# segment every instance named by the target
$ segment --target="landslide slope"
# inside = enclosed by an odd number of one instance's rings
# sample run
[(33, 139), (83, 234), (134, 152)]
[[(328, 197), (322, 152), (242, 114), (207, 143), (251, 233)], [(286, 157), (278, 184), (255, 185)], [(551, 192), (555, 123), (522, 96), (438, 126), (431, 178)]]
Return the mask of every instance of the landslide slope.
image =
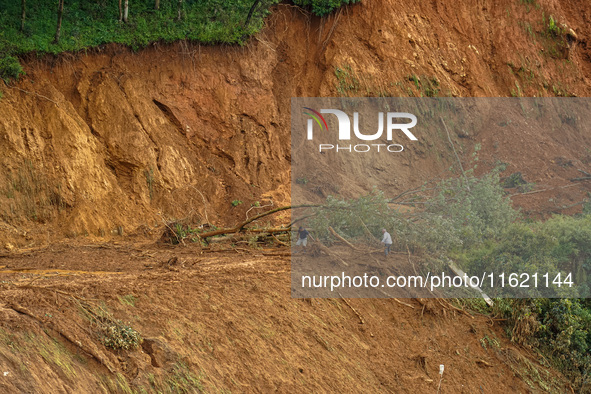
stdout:
[[(2, 258), (1, 263), (9, 267), (0, 272), (0, 393), (77, 393), (316, 392), (384, 392), (401, 393), (436, 392), (439, 385), (439, 365), (445, 366), (440, 393), (567, 392), (569, 387), (562, 376), (539, 362), (531, 351), (509, 342), (502, 327), (488, 316), (464, 313), (443, 300), (341, 299), (291, 299), (289, 249), (202, 251), (197, 245), (173, 249), (147, 244), (64, 244)], [(105, 344), (132, 344), (131, 329), (138, 331), (145, 340), (138, 349), (114, 348)], [(407, 255), (395, 255), (393, 265), (406, 265)]]
[[(287, 250), (204, 252), (197, 246), (179, 249), (122, 241), (121, 235), (161, 233), (165, 221), (187, 218), (194, 223), (233, 224), (255, 203), (279, 205), (290, 201), (290, 97), (341, 95), (449, 95), (453, 96), (588, 95), (591, 88), (589, 34), (591, 9), (575, 1), (469, 1), (460, 3), (381, 1), (356, 4), (322, 20), (281, 4), (268, 19), (268, 26), (245, 47), (205, 47), (189, 43), (155, 44), (137, 53), (114, 45), (76, 54), (26, 59), (26, 78), (4, 89), (0, 105), (0, 246), (13, 251), (2, 255), (0, 358), (1, 388), (7, 392), (123, 392), (150, 388), (163, 391), (258, 391), (420, 392), (437, 391), (439, 364), (447, 365), (440, 392), (486, 392), (567, 391), (562, 377), (538, 363), (529, 351), (509, 343), (498, 323), (483, 316), (471, 317), (439, 301), (348, 300), (291, 300)], [(567, 128), (551, 135), (540, 129), (519, 137), (492, 129), (458, 144), (464, 157), (480, 142), (482, 159), (492, 164), (497, 158), (508, 163), (508, 171), (521, 171), (526, 179), (553, 187), (566, 184), (579, 168), (589, 170), (591, 136)], [(447, 141), (435, 132), (429, 145), (410, 148), (404, 163), (384, 174), (397, 180), (386, 192), (402, 191), (438, 174), (455, 160)], [(119, 319), (147, 338), (138, 350), (112, 350), (101, 341), (100, 327)], [(546, 154), (533, 157), (517, 154), (516, 140), (525, 146), (543, 141)], [(560, 190), (561, 202), (576, 201), (589, 189), (583, 184)], [(520, 204), (539, 213), (549, 211), (547, 194), (538, 201), (524, 199)], [(576, 34), (547, 35), (548, 15)], [(88, 310), (105, 314), (103, 320), (88, 318)], [(89, 244), (115, 236), (117, 243)], [(50, 246), (16, 251), (15, 247)]]
[[(169, 45), (155, 44), (137, 53), (118, 46), (103, 46), (84, 53), (25, 58), (27, 75), (16, 85), (5, 87), (0, 106), (0, 222), (4, 247), (42, 244), (66, 236), (110, 237), (114, 234), (148, 233), (169, 220), (188, 218), (195, 223), (225, 224), (239, 220), (250, 206), (289, 203), (290, 127), (289, 101), (291, 96), (432, 96), (589, 95), (591, 74), (589, 38), (591, 10), (575, 1), (518, 2), (505, 0), (487, 2), (469, 1), (451, 5), (445, 2), (397, 1), (364, 2), (341, 10), (326, 19), (315, 18), (294, 7), (279, 5), (267, 21), (268, 26), (245, 47), (207, 47), (184, 42)], [(519, 136), (494, 128), (461, 142), (453, 136), (464, 158), (479, 142), (484, 160), (507, 162), (509, 171), (521, 171), (528, 181), (551, 185), (565, 182), (591, 161), (589, 136), (567, 129), (549, 133), (543, 129)], [(439, 174), (451, 164), (452, 150), (441, 133), (421, 137), (426, 144), (411, 147), (399, 165), (386, 170), (384, 176), (395, 181), (386, 192), (398, 192)], [(566, 191), (565, 202), (574, 201), (586, 190), (578, 188)], [(549, 32), (550, 15), (560, 29), (556, 34)], [(548, 196), (541, 196), (536, 211), (544, 211)], [(544, 150), (528, 149), (533, 145), (544, 145)], [(571, 163), (570, 169), (555, 163)]]

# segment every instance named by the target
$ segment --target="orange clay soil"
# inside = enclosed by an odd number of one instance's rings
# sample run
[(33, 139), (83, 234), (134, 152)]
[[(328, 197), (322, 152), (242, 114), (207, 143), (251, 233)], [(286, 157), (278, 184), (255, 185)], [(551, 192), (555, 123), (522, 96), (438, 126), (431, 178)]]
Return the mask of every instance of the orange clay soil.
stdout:
[[(195, 245), (174, 248), (153, 243), (89, 244), (55, 244), (46, 249), (28, 251), (0, 258), (0, 316), (0, 366), (8, 375), (0, 379), (0, 392), (123, 392), (127, 386), (137, 391), (185, 386), (191, 393), (199, 387), (208, 392), (228, 391), (235, 392), (435, 392), (439, 383), (439, 364), (445, 365), (440, 393), (536, 392), (548, 387), (563, 393), (568, 387), (561, 376), (536, 361), (539, 356), (510, 342), (499, 324), (489, 317), (464, 313), (439, 300), (387, 299), (292, 299), (290, 293), (290, 264), (286, 249), (273, 248), (228, 250), (230, 245), (216, 245), (217, 250), (203, 250)], [(102, 308), (140, 332), (145, 340), (138, 350), (113, 350), (101, 344), (97, 323), (85, 318), (84, 309)], [(405, 267), (408, 256), (393, 254), (391, 263)]]
[[(110, 238), (114, 236), (161, 232), (164, 221), (184, 219), (192, 223), (232, 224), (241, 220), (252, 205), (277, 206), (290, 202), (290, 98), (298, 96), (425, 96), (522, 96), (589, 95), (591, 88), (591, 49), (588, 45), (591, 11), (579, 1), (541, 1), (537, 7), (510, 0), (491, 1), (437, 2), (386, 0), (356, 4), (324, 19), (311, 17), (294, 7), (279, 4), (267, 21), (267, 27), (244, 47), (204, 46), (183, 42), (169, 45), (155, 44), (136, 53), (112, 44), (84, 53), (25, 58), (27, 75), (16, 85), (3, 88), (0, 115), (0, 248), (39, 246), (67, 237)], [(479, 143), (482, 171), (502, 161), (508, 166), (503, 176), (519, 171), (537, 190), (563, 186), (582, 169), (591, 172), (590, 133), (578, 134), (570, 128), (521, 132), (496, 126), (475, 135), (466, 135), (452, 127), (451, 137), (465, 163)], [(383, 187), (393, 195), (445, 173), (455, 159), (444, 132), (433, 132), (405, 151), (399, 163), (379, 173), (390, 181)], [(516, 204), (536, 215), (580, 210), (580, 206), (562, 212), (562, 208), (582, 200), (589, 188), (587, 181), (577, 186), (514, 198)], [(551, 16), (576, 34), (549, 38), (542, 22)], [(317, 165), (304, 175), (310, 180), (321, 179), (326, 169)], [(357, 193), (368, 185), (352, 182), (341, 193)], [(349, 76), (339, 81), (336, 70), (346, 70)], [(352, 179), (364, 179), (364, 174), (352, 174)]]
[[(290, 98), (298, 96), (419, 96), (435, 93), (440, 96), (588, 96), (591, 91), (591, 7), (578, 0), (541, 0), (532, 6), (515, 0), (447, 2), (367, 0), (320, 20), (286, 4), (277, 5), (264, 30), (243, 47), (208, 47), (190, 43), (155, 44), (136, 53), (112, 44), (83, 53), (25, 58), (27, 75), (17, 84), (4, 87), (0, 107), (0, 267), (0, 392), (128, 392), (132, 390), (258, 392), (437, 392), (440, 364), (446, 365), (440, 393), (570, 391), (562, 376), (540, 364), (545, 359), (507, 341), (501, 323), (479, 315), (471, 317), (438, 300), (402, 300), (410, 306), (391, 300), (300, 300), (291, 298), (288, 250), (244, 249), (211, 252), (194, 245), (175, 247), (154, 243), (170, 221), (225, 226), (241, 222), (251, 206), (278, 206), (290, 203)], [(513, 202), (531, 216), (546, 217), (555, 212), (574, 213), (590, 189), (590, 182), (570, 182), (584, 171), (591, 172), (591, 136), (568, 127), (552, 132), (534, 129), (518, 135), (503, 127), (493, 127), (473, 136), (450, 130), (459, 155), (467, 165), (476, 144), (481, 144), (479, 172), (502, 162), (508, 166), (503, 176), (519, 171), (538, 193), (513, 196)], [(444, 133), (435, 133), (409, 150), (398, 165), (384, 169), (385, 192), (392, 196), (444, 173), (456, 160)], [(115, 351), (102, 345), (99, 328), (111, 319), (121, 319), (147, 339), (140, 349)], [(318, 165), (307, 168), (309, 184), (300, 187), (317, 201), (327, 193), (314, 184), (325, 177), (328, 169)], [(543, 22), (550, 14), (567, 32), (560, 39), (546, 35)], [(347, 197), (366, 189), (366, 184), (352, 182), (340, 192)], [(351, 80), (341, 85), (336, 69), (347, 70)], [(269, 220), (286, 225), (291, 217), (286, 212)], [(89, 310), (106, 314), (102, 321), (87, 318)]]

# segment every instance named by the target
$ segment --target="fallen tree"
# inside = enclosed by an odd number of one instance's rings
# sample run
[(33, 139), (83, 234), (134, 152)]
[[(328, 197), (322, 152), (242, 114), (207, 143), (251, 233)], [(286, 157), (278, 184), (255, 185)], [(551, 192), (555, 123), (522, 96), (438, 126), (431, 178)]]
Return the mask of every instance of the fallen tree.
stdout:
[[(254, 216), (244, 221), (233, 227), (224, 228), (201, 232), (193, 230), (188, 231), (192, 237), (208, 242), (208, 238), (224, 235), (249, 232), (254, 233), (267, 233), (271, 234), (291, 231), (291, 223), (285, 227), (259, 228), (247, 228), (248, 225), (255, 221), (278, 212), (294, 209), (303, 208), (313, 208), (318, 207), (321, 205), (309, 204), (301, 204), (303, 205), (289, 206), (284, 206), (276, 208)], [(175, 240), (177, 241), (172, 243), (183, 243), (183, 240), (189, 236), (179, 234), (179, 230), (177, 227), (176, 229), (177, 223), (165, 223), (167, 230), (163, 235), (162, 239)]]

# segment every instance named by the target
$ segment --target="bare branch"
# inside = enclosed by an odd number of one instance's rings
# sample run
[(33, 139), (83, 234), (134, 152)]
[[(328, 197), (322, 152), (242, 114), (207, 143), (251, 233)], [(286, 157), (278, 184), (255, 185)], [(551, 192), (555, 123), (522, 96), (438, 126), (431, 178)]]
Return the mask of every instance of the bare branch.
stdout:
[[(269, 211), (262, 213), (251, 218), (234, 227), (221, 229), (216, 230), (200, 234), (199, 233), (199, 237), (203, 239), (219, 235), (235, 233), (243, 231), (244, 227), (254, 221), (264, 217), (281, 211), (300, 208), (314, 207), (318, 207), (322, 205), (308, 204), (302, 204), (304, 205), (291, 206), (287, 206), (279, 207)], [(268, 232), (268, 230), (261, 229), (264, 231)], [(284, 231), (288, 231), (287, 227)]]

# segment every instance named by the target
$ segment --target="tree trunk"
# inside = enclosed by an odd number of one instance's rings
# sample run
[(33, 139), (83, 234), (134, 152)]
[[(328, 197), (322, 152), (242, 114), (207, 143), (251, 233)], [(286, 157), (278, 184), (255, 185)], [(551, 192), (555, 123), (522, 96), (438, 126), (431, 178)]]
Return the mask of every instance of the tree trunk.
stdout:
[(155, 0), (155, 10), (159, 10), (160, 4), (160, 0)]
[(22, 4), (21, 24), (21, 32), (24, 31), (25, 22), (26, 16), (26, 0), (22, 0), (21, 4)]
[(247, 18), (245, 21), (244, 27), (247, 28), (253, 15), (257, 7), (261, 0), (255, 0), (249, 11)]
[(182, 8), (183, 0), (178, 0), (178, 12), (177, 19), (179, 22), (182, 18)]
[(119, 12), (119, 22), (122, 22), (123, 18), (122, 1), (123, 0), (119, 0), (118, 2)]
[(59, 41), (61, 33), (61, 29), (63, 13), (64, 4), (64, 0), (59, 0), (58, 7), (58, 16), (56, 32), (54, 40), (54, 42), (56, 45)]
[(126, 24), (128, 21), (128, 12), (129, 8), (128, 6), (129, 0), (124, 0), (124, 5), (123, 20)]

